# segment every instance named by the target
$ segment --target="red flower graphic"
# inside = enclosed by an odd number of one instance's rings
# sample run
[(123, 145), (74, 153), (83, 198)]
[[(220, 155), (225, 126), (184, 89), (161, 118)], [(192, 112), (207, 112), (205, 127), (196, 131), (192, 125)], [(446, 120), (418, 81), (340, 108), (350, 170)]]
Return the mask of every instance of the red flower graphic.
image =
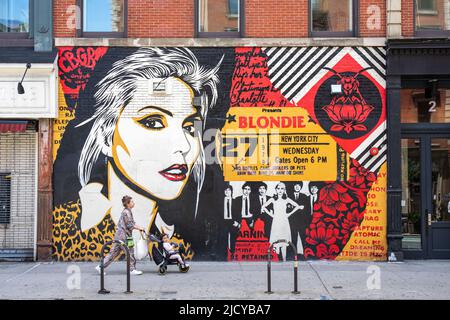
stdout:
[(319, 222), (319, 223), (311, 225), (307, 232), (308, 236), (306, 240), (309, 244), (314, 245), (324, 244), (329, 245), (335, 244), (337, 239), (336, 237), (339, 235), (339, 230), (334, 228), (331, 224), (327, 226), (323, 222)]
[(372, 184), (377, 178), (375, 174), (362, 166), (355, 160), (353, 158), (352, 163), (353, 165), (350, 170), (350, 177), (349, 181), (350, 185), (355, 186), (357, 186), (364, 189)]
[(362, 167), (358, 161), (352, 160), (350, 167), (350, 178), (348, 181), (334, 182), (329, 182), (319, 191), (319, 201), (314, 204), (314, 210), (312, 220), (306, 231), (307, 236), (304, 251), (305, 258), (312, 257), (324, 259), (335, 259), (348, 242), (352, 234), (360, 225), (364, 218), (365, 208), (367, 201), (367, 194), (370, 188), (377, 178), (376, 174)]
[(360, 212), (359, 211), (358, 209), (354, 209), (351, 211), (349, 211), (345, 217), (344, 221), (342, 223), (342, 229), (343, 227), (342, 233), (347, 234), (349, 234), (357, 228), (361, 222), (364, 216), (364, 211)]
[(314, 210), (319, 210), (321, 206), (324, 213), (332, 216), (336, 216), (336, 213), (346, 211), (348, 210), (348, 204), (354, 200), (348, 195), (347, 191), (348, 189), (337, 183), (333, 183), (325, 186), (320, 192), (319, 199), (319, 203), (315, 206)]
[[(322, 222), (316, 224), (312, 224), (310, 229), (307, 229), (307, 236), (306, 240), (309, 244), (313, 246), (312, 248), (310, 247), (305, 250), (305, 257), (311, 256), (315, 256), (322, 259), (334, 259), (336, 255), (339, 251), (339, 247), (336, 245), (338, 234), (339, 236), (339, 230), (335, 228), (331, 224), (327, 226)], [(317, 251), (314, 254), (313, 248)]]
[(362, 104), (356, 101), (350, 101), (354, 99), (346, 99), (344, 102), (340, 101), (334, 104), (333, 103), (329, 105), (322, 107), (329, 117), (335, 124), (331, 126), (330, 131), (340, 131), (344, 130), (348, 134), (355, 130), (356, 131), (364, 131), (368, 130), (364, 123), (374, 108), (372, 105)]

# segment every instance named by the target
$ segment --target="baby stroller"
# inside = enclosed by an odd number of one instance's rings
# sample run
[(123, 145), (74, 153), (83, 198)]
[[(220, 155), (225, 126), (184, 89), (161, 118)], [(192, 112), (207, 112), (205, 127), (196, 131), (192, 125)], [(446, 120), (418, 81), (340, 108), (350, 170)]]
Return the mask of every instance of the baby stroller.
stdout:
[[(179, 263), (177, 259), (171, 259), (169, 253), (165, 249), (162, 242), (159, 238), (152, 234), (148, 237), (150, 241), (154, 242), (152, 249), (151, 255), (155, 263), (159, 268), (159, 274), (164, 275), (167, 271), (167, 265), (178, 265), (180, 272), (185, 273), (189, 272), (190, 266), (184, 266)], [(183, 245), (179, 245), (178, 252), (183, 258), (185, 253)]]

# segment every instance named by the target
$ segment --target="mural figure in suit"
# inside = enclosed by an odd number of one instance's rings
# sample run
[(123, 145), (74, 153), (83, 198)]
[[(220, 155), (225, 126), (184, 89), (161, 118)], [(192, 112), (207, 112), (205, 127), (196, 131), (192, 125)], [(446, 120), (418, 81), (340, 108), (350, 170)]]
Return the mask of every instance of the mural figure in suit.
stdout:
[(245, 222), (249, 228), (253, 228), (254, 217), (254, 213), (256, 212), (252, 206), (252, 203), (250, 197), (251, 192), (252, 192), (250, 183), (246, 182), (242, 187), (242, 196), (240, 196), (235, 198), (234, 213), (234, 219), (239, 222), (241, 228), (241, 224)]
[(267, 238), (269, 238), (272, 221), (272, 218), (262, 212), (262, 206), (272, 198), (267, 195), (267, 183), (261, 182), (256, 185), (258, 189), (258, 194), (253, 195), (251, 198), (252, 206), (254, 214), (254, 220), (261, 219), (264, 223), (264, 233)]
[(233, 187), (228, 184), (224, 192), (225, 193), (224, 202), (224, 224), (226, 237), (229, 250), (232, 256), (234, 254), (236, 238), (238, 234), (240, 223), (237, 217), (233, 213), (234, 207), (236, 203), (233, 197)]

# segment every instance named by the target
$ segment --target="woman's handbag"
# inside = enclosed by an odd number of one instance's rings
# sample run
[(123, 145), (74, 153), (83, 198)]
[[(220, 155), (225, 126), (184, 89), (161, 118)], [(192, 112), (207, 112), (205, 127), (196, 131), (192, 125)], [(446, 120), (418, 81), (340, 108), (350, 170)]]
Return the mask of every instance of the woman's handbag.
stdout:
[(141, 232), (141, 236), (140, 238), (137, 242), (137, 244), (135, 248), (135, 256), (137, 260), (141, 260), (147, 257), (149, 253), (148, 250), (148, 241)]
[(133, 248), (134, 246), (134, 241), (133, 237), (127, 237), (126, 242), (127, 247), (129, 248)]

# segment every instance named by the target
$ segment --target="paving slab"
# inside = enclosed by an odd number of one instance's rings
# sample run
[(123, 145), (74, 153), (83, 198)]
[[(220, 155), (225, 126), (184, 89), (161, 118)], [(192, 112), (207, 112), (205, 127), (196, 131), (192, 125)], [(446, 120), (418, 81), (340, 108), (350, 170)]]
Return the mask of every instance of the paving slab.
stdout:
[(170, 266), (166, 275), (160, 275), (154, 263), (150, 261), (138, 261), (138, 268), (143, 271), (144, 275), (131, 277), (131, 286), (132, 294), (125, 294), (126, 286), (126, 262), (115, 262), (106, 271), (105, 288), (112, 292), (107, 295), (99, 295), (100, 277), (94, 268), (98, 264), (93, 262), (0, 263), (0, 299), (49, 299), (90, 300), (96, 299), (183, 300), (307, 300), (338, 300), (361, 299), (373, 300), (386, 299), (450, 299), (450, 260), (424, 260), (394, 263), (331, 261), (299, 261), (298, 285), (301, 294), (293, 294), (294, 284), (293, 261), (272, 263), (272, 294), (267, 294), (267, 262), (191, 262), (191, 269), (187, 274), (179, 273), (177, 266)]

